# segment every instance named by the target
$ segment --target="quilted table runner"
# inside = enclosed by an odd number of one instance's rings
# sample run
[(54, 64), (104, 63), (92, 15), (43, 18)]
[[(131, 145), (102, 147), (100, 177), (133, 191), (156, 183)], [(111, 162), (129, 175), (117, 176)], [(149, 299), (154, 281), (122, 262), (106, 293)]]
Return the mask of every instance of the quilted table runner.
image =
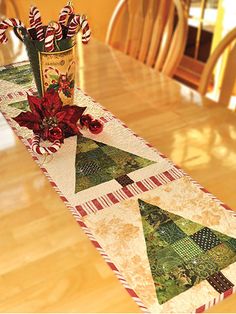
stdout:
[(199, 313), (235, 292), (236, 278), (236, 217), (235, 213), (209, 193), (164, 156), (135, 134), (109, 112), (80, 90), (76, 89), (75, 104), (87, 107), (87, 112), (104, 122), (104, 131), (96, 136), (83, 130), (83, 137), (69, 137), (49, 163), (43, 163), (43, 158), (32, 153), (29, 143), (32, 134), (30, 130), (20, 127), (11, 118), (28, 109), (26, 92), (31, 93), (35, 91), (29, 64), (23, 63), (13, 66), (0, 68), (0, 109), (8, 122), (25, 145), (84, 231), (109, 265), (125, 288), (143, 311), (147, 313)]

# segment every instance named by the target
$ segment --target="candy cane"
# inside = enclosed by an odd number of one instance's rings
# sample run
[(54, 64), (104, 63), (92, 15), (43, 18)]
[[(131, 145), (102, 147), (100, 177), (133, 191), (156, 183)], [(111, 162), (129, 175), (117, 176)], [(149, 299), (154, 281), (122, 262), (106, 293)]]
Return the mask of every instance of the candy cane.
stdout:
[(31, 28), (35, 28), (36, 32), (37, 39), (40, 41), (43, 41), (44, 39), (44, 32), (40, 13), (37, 7), (33, 6), (30, 9), (29, 17), (30, 25)]
[(59, 23), (63, 25), (67, 24), (66, 23), (67, 16), (71, 16), (69, 15), (73, 14), (74, 10), (72, 6), (68, 4), (68, 5), (65, 6), (61, 11), (59, 17)]
[(55, 140), (51, 146), (47, 147), (41, 147), (40, 144), (40, 136), (36, 134), (33, 138), (32, 140), (31, 147), (33, 151), (34, 152), (38, 154), (43, 155), (45, 154), (50, 155), (55, 153), (60, 149), (61, 145), (61, 144), (59, 140)]
[(8, 39), (5, 34), (7, 29), (10, 27), (24, 27), (24, 25), (20, 20), (13, 18), (9, 19), (6, 19), (1, 22), (0, 23), (0, 43), (6, 44), (8, 40)]
[(52, 52), (54, 49), (54, 42), (55, 32), (55, 28), (51, 25), (49, 23), (49, 27), (48, 25), (45, 36), (45, 51), (48, 52)]
[(45, 50), (46, 52), (50, 52), (54, 51), (54, 39), (58, 40), (57, 41), (61, 40), (63, 36), (62, 32), (62, 28), (61, 25), (56, 22), (51, 22), (48, 26), (46, 31), (45, 38)]
[(55, 32), (55, 37), (57, 41), (58, 39), (58, 41), (62, 39), (63, 35), (62, 32), (62, 28), (60, 24), (56, 22), (52, 22), (50, 23), (53, 28), (54, 26)]
[(81, 27), (82, 31), (82, 42), (85, 44), (87, 44), (90, 39), (91, 35), (91, 33), (88, 22), (85, 16), (75, 15), (73, 19), (71, 20), (68, 31), (67, 36), (69, 38), (75, 36), (78, 25)]

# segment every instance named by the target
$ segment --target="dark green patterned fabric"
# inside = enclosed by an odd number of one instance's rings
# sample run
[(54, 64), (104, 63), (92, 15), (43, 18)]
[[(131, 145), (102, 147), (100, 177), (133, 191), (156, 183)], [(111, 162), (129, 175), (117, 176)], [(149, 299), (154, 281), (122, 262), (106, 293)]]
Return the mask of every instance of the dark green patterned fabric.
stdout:
[(211, 279), (215, 276), (219, 276), (218, 272), (236, 261), (236, 239), (230, 237), (226, 235), (164, 210), (158, 207), (139, 200), (140, 211), (142, 218), (144, 233), (149, 261), (159, 303), (162, 304), (195, 285), (206, 279), (211, 283)]
[(78, 137), (77, 145), (76, 164), (76, 181), (75, 192), (78, 192), (100, 184), (120, 177), (136, 170), (143, 168), (156, 162), (154, 162), (119, 149), (84, 137)]
[(20, 85), (25, 86), (31, 85), (32, 83), (33, 77), (31, 68), (29, 64), (26, 65), (15, 67), (14, 66), (3, 69), (0, 72), (0, 80), (4, 80), (10, 82)]

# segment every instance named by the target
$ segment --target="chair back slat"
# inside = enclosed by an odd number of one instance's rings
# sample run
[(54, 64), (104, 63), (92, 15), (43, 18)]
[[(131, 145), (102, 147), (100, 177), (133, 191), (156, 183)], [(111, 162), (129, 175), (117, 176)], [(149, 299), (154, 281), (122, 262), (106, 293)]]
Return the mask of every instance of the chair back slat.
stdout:
[(128, 4), (126, 0), (121, 0), (118, 4), (114, 11), (109, 24), (106, 36), (106, 43), (118, 50), (125, 52), (125, 48), (127, 35), (127, 25), (124, 21), (128, 21), (129, 17), (128, 12)]
[(167, 0), (160, 0), (160, 4), (159, 5), (156, 19), (153, 30), (151, 42), (147, 58), (146, 64), (152, 67), (155, 64), (156, 58), (161, 40), (166, 21), (168, 11), (167, 9), (169, 1)]
[(174, 23), (175, 7), (173, 3), (171, 3), (169, 9), (168, 20), (165, 26), (164, 30), (160, 47), (158, 56), (156, 61), (155, 68), (156, 70), (161, 71), (163, 67), (167, 54), (168, 56), (168, 51), (171, 43), (174, 27)]
[(133, 57), (136, 58), (138, 54), (141, 40), (142, 36), (144, 20), (143, 7), (143, 0), (127, 0), (128, 2), (129, 14), (130, 20), (129, 18), (130, 32), (128, 42), (128, 54)]
[(177, 26), (174, 32), (172, 39), (165, 62), (163, 66), (162, 71), (164, 74), (172, 77), (176, 68), (180, 62), (185, 50), (185, 44), (187, 40), (188, 27), (187, 20), (187, 13), (186, 8), (185, 6), (183, 10), (183, 4), (179, 1), (174, 0), (178, 17), (178, 21)]
[(218, 45), (215, 49), (212, 54), (209, 58), (204, 68), (201, 78), (198, 90), (200, 94), (205, 95), (208, 90), (208, 86), (210, 85), (215, 67), (225, 50), (229, 47), (230, 51), (229, 56), (228, 56), (223, 78), (222, 85), (220, 91), (219, 102), (223, 105), (228, 106), (230, 98), (232, 94), (235, 82), (235, 76), (236, 70), (235, 72), (236, 64), (235, 66), (236, 58), (236, 43), (235, 45), (236, 37), (236, 27), (230, 31)]
[(220, 95), (219, 99), (219, 103), (227, 107), (229, 104), (232, 93), (235, 85), (236, 77), (236, 42), (235, 42), (232, 49), (229, 54), (223, 77)]
[[(162, 71), (167, 75), (172, 76), (182, 57), (186, 41), (187, 25), (187, 17), (184, 10), (183, 0), (120, 0), (116, 9), (111, 19), (108, 29), (106, 40), (108, 44), (141, 61), (149, 66), (154, 67), (158, 71)], [(119, 23), (123, 23), (125, 27), (119, 26)], [(176, 27), (175, 18), (178, 22)], [(120, 33), (122, 28), (123, 35)], [(177, 12), (176, 17), (174, 12)]]
[(142, 37), (138, 59), (143, 62), (145, 62), (147, 57), (148, 51), (150, 44), (152, 36), (152, 32), (154, 24), (155, 18), (155, 10), (154, 3), (155, 5), (155, 0), (149, 0), (147, 11), (144, 22), (143, 32)]

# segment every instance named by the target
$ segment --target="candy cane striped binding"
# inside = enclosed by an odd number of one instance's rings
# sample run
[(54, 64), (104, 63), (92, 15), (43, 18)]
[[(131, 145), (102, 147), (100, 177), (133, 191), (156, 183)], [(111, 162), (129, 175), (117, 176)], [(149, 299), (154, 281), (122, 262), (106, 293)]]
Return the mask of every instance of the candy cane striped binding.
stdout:
[(54, 141), (52, 145), (48, 147), (41, 147), (40, 144), (40, 137), (39, 135), (35, 135), (32, 140), (32, 142), (31, 147), (34, 152), (40, 155), (44, 155), (45, 154), (49, 155), (53, 154), (57, 152), (61, 146), (61, 144), (59, 140)]

